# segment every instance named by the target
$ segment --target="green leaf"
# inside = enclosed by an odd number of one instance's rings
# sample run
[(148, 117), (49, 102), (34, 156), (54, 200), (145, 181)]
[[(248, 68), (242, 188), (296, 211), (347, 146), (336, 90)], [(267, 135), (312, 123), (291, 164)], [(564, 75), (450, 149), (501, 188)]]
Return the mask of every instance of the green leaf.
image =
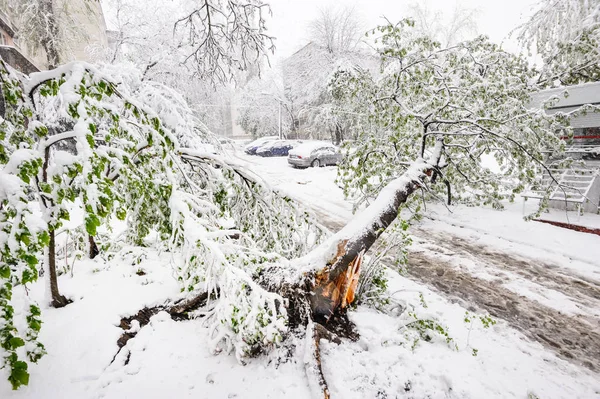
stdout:
[(37, 280), (37, 270), (33, 267), (35, 266), (31, 266), (32, 269), (34, 269), (35, 273), (33, 272), (29, 269), (23, 269), (21, 281), (24, 284)]
[(33, 316), (39, 316), (41, 315), (41, 311), (39, 307), (35, 305), (31, 305), (30, 308), (30, 314)]
[(96, 215), (94, 214), (89, 214), (86, 218), (85, 223), (86, 227), (86, 231), (87, 231), (89, 235), (95, 236), (97, 227), (100, 226), (100, 221)]
[(42, 192), (50, 194), (52, 191), (51, 185), (47, 183), (43, 182), (39, 182), (41, 183), (39, 184), (42, 191)]
[(38, 261), (38, 260), (34, 255), (28, 254), (26, 254), (22, 256), (23, 260), (31, 267), (37, 265)]
[(15, 361), (11, 366), (11, 373), (8, 379), (12, 386), (14, 390), (18, 389), (20, 386), (24, 386), (28, 385), (29, 379), (29, 374), (27, 371), (27, 364), (22, 361)]
[(50, 237), (47, 231), (43, 231), (38, 234), (38, 241), (42, 246), (46, 246), (49, 244), (50, 238)]
[(10, 346), (13, 350), (23, 346), (25, 344), (23, 339), (19, 337), (13, 337), (9, 339), (9, 344)]
[(126, 216), (126, 210), (123, 208), (121, 208), (117, 210), (116, 215), (119, 220), (125, 220)]
[(37, 332), (39, 332), (41, 328), (41, 323), (40, 321), (36, 319), (31, 319), (28, 324), (31, 329)]

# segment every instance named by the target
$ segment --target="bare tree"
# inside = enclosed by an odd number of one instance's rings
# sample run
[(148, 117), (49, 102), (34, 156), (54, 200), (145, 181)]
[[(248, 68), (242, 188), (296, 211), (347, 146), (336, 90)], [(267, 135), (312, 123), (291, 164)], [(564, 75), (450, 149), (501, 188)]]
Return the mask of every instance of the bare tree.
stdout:
[(318, 44), (327, 49), (329, 53), (335, 54), (351, 52), (356, 50), (360, 43), (365, 31), (363, 24), (353, 7), (344, 6), (340, 7), (321, 8), (319, 15), (310, 25), (310, 31), (311, 39)]
[[(0, 0), (0, 5), (6, 8), (15, 19), (19, 39), (34, 53), (40, 50), (45, 52), (48, 68), (53, 68), (68, 59), (72, 49), (85, 34), (79, 25), (72, 19), (76, 12), (68, 1), (38, 0)], [(94, 14), (91, 4), (98, 0), (82, 0), (77, 12), (83, 11), (90, 16)]]
[(271, 52), (275, 49), (274, 38), (267, 34), (266, 21), (265, 16), (271, 12), (269, 6), (260, 0), (195, 0), (186, 14), (175, 23), (174, 32), (179, 35), (179, 47), (184, 49), (187, 53), (184, 63), (192, 67), (198, 77), (223, 83), (234, 80), (236, 71), (240, 70), (245, 71), (251, 66), (257, 64)]
[[(365, 31), (361, 20), (353, 7), (339, 7), (322, 8), (317, 18), (309, 25), (310, 43), (283, 62), (283, 73), (286, 96), (295, 106), (298, 123), (302, 125), (302, 133), (307, 136), (322, 139), (330, 137), (334, 142), (339, 144), (347, 136), (349, 123), (349, 114), (341, 115), (337, 113), (338, 107), (329, 92), (328, 85), (331, 75), (340, 64), (364, 66), (373, 60), (362, 46)], [(373, 62), (374, 68), (377, 62)]]
[(454, 45), (469, 38), (477, 33), (477, 28), (476, 17), (478, 10), (474, 8), (465, 7), (457, 3), (454, 8), (451, 14), (444, 13), (440, 10), (436, 10), (431, 7), (428, 1), (413, 1), (409, 6), (409, 14), (415, 21), (415, 27), (417, 32), (422, 35), (427, 36), (439, 42), (444, 46), (449, 46)]
[[(146, 6), (132, 0), (106, 0), (105, 4), (107, 8), (109, 16), (113, 23), (114, 41), (106, 60), (112, 63), (120, 61), (133, 51), (137, 51), (141, 47), (147, 48), (150, 45), (157, 47), (171, 39), (170, 36), (167, 40), (167, 35), (162, 34), (163, 29), (158, 29), (159, 27), (164, 28), (167, 26), (166, 21), (161, 21), (161, 16), (165, 16), (166, 13), (163, 6), (159, 9), (150, 9)], [(156, 55), (156, 51), (149, 54)]]

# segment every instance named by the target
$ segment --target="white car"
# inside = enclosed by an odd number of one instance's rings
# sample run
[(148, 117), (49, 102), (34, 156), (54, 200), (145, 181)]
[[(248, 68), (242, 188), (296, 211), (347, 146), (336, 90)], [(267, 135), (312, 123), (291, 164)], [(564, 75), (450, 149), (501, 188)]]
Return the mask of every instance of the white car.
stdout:
[(310, 166), (315, 167), (331, 165), (336, 165), (342, 160), (342, 155), (338, 147), (330, 143), (322, 141), (308, 141), (289, 151), (288, 159), (288, 163), (294, 167), (302, 168), (306, 168)]

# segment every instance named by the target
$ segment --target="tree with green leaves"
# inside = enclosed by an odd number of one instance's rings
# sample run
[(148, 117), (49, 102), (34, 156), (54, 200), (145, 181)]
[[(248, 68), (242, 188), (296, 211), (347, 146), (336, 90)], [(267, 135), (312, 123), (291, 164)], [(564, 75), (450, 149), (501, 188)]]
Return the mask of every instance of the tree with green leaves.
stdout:
[[(25, 80), (17, 75), (2, 62), (1, 67), (3, 95), (8, 106), (2, 122), (2, 167), (3, 189), (1, 203), (0, 232), (3, 319), (1, 337), (3, 350), (8, 351), (4, 359), (14, 372), (9, 378), (15, 387), (26, 382), (26, 366), (17, 359), (17, 348), (28, 342), (27, 347), (41, 348), (27, 356), (34, 362), (41, 356), (43, 347), (36, 341), (40, 324), (38, 307), (34, 303), (25, 317), (31, 331), (19, 331), (13, 317), (11, 302), (12, 291), (38, 279), (38, 265), (44, 263), (48, 289), (48, 302), (55, 307), (65, 306), (69, 300), (59, 293), (56, 275), (56, 235), (76, 207), (83, 211), (82, 225), (90, 236), (95, 236), (99, 226), (113, 217), (124, 219), (129, 204), (155, 200), (152, 195), (167, 188), (155, 184), (151, 176), (167, 169), (164, 162), (142, 162), (144, 158), (165, 159), (175, 140), (162, 126), (158, 119), (116, 92), (114, 84), (99, 77), (93, 67), (81, 64), (69, 65)], [(122, 195), (122, 185), (145, 187), (141, 195)], [(74, 141), (76, 152), (56, 149), (57, 145), (65, 141)], [(142, 216), (137, 223), (144, 224)]]
[[(128, 76), (122, 72), (119, 87), (103, 72), (88, 64), (75, 63), (26, 77), (19, 75), (0, 61), (3, 95), (7, 108), (2, 119), (0, 165), (0, 282), (2, 289), (0, 293), (2, 364), (9, 369), (9, 379), (15, 388), (28, 383), (28, 362), (36, 362), (45, 352), (36, 337), (41, 325), (40, 308), (32, 302), (25, 312), (15, 312), (16, 298), (22, 299), (29, 283), (37, 280), (42, 263), (48, 290), (48, 303), (60, 308), (70, 301), (58, 291), (56, 234), (78, 234), (82, 230), (91, 237), (98, 237), (100, 227), (109, 228), (113, 219), (127, 221), (126, 242), (143, 247), (147, 236), (155, 231), (161, 239), (159, 246), (172, 253), (172, 267), (181, 287), (183, 299), (206, 294), (219, 299), (211, 302), (210, 314), (217, 345), (235, 349), (239, 359), (256, 352), (257, 348), (280, 342), (286, 330), (286, 316), (282, 297), (261, 287), (254, 279), (267, 264), (285, 264), (287, 260), (305, 253), (321, 240), (326, 232), (288, 198), (270, 190), (256, 177), (236, 164), (194, 148), (203, 130), (184, 101), (162, 86), (140, 80), (140, 74)], [(71, 140), (75, 144), (63, 150), (59, 143)], [(27, 359), (21, 359), (21, 347), (27, 348)], [(64, 221), (70, 221), (79, 227), (65, 227)], [(72, 215), (82, 215), (80, 220), (71, 220)], [(190, 147), (180, 147), (183, 141)]]
[[(446, 48), (427, 38), (410, 34), (413, 22), (406, 20), (376, 29), (383, 69), (377, 78), (362, 70), (338, 69), (330, 86), (332, 95), (365, 113), (358, 148), (348, 152), (339, 177), (347, 193), (370, 204), (338, 233), (331, 235), (289, 198), (274, 191), (234, 161), (192, 147), (197, 124), (189, 107), (168, 89), (145, 81), (141, 72), (131, 74), (75, 63), (28, 77), (20, 76), (0, 62), (5, 112), (1, 122), (0, 188), (0, 356), (15, 389), (29, 381), (28, 367), (45, 353), (37, 335), (41, 326), (40, 308), (36, 303), (16, 301), (26, 297), (27, 285), (38, 278), (40, 263), (52, 268), (52, 238), (74, 214), (82, 214), (78, 228), (95, 237), (115, 219), (127, 221), (126, 242), (143, 248), (152, 232), (160, 238), (153, 244), (169, 252), (174, 276), (180, 284), (181, 296), (170, 301), (167, 308), (184, 315), (189, 305), (201, 303), (215, 349), (234, 352), (240, 361), (278, 344), (290, 333), (305, 334), (310, 356), (306, 356), (307, 375), (315, 380), (314, 391), (326, 398), (330, 394), (319, 364), (319, 339), (333, 337), (324, 327), (354, 301), (365, 254), (396, 220), (400, 209), (418, 198), (414, 193), (423, 192), (426, 198), (449, 197), (471, 203), (488, 203), (499, 207), (501, 198), (510, 198), (534, 181), (538, 170), (548, 168), (544, 155), (547, 151), (560, 152), (564, 146), (554, 132), (565, 125), (567, 116), (547, 116), (543, 111), (527, 109), (532, 74), (524, 60), (504, 52), (483, 38)], [(494, 156), (501, 170), (495, 173), (483, 165), (484, 155)], [(76, 151), (61, 150), (57, 143), (72, 139)], [(181, 139), (190, 139), (192, 149), (181, 146)], [(59, 295), (47, 299), (62, 304), (63, 299)], [(50, 284), (53, 278), (49, 270), (43, 276)]]
[[(432, 153), (437, 154), (429, 184), (418, 184), (414, 188), (434, 196), (477, 204), (490, 204), (500, 208), (502, 199), (511, 199), (527, 185), (535, 183), (539, 171), (546, 169), (546, 151), (559, 152), (564, 145), (555, 132), (565, 126), (567, 117), (548, 117), (540, 109), (528, 109), (530, 95), (535, 88), (531, 83), (534, 73), (529, 69), (525, 60), (504, 51), (483, 37), (446, 48), (426, 37), (412, 34), (413, 21), (406, 20), (383, 26), (373, 32), (377, 37), (382, 64), (380, 78), (358, 70), (339, 70), (332, 83), (334, 94), (369, 111), (369, 118), (365, 120), (359, 141), (363, 144), (347, 157), (340, 169), (339, 180), (348, 196), (352, 196), (361, 204), (376, 196), (382, 189), (405, 173), (416, 159), (429, 159)], [(500, 168), (498, 172), (484, 165), (486, 157), (493, 158)], [(439, 147), (439, 154), (432, 149)]]
[(517, 29), (518, 39), (530, 52), (534, 51), (542, 58), (543, 62), (538, 81), (545, 86), (552, 86), (557, 82), (563, 85), (571, 85), (600, 80), (600, 0), (545, 0), (540, 2), (539, 8), (527, 22)]

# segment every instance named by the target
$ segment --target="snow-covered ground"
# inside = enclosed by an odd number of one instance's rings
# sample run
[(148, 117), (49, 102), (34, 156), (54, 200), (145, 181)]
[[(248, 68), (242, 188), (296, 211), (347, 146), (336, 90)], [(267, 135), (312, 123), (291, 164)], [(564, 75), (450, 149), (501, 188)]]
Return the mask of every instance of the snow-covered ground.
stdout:
[[(452, 338), (450, 342), (435, 336), (431, 343), (416, 339), (415, 332), (406, 325), (413, 320), (407, 311), (398, 316), (361, 306), (349, 315), (361, 334), (358, 342), (345, 341), (340, 345), (322, 341), (323, 369), (334, 398), (600, 398), (600, 275), (600, 237), (534, 222), (523, 222), (521, 204), (512, 204), (504, 211), (456, 206), (451, 214), (442, 206), (430, 206), (426, 220), (412, 228), (414, 239), (408, 271), (404, 276), (392, 271), (387, 272), (391, 296), (420, 318), (436, 320)], [(0, 398), (281, 398), (310, 398), (303, 362), (303, 343), (291, 339), (285, 347), (241, 365), (231, 355), (211, 353), (208, 332), (201, 319), (177, 323), (159, 312), (127, 345), (131, 352), (130, 362), (124, 366), (121, 352), (110, 364), (118, 349), (116, 342), (122, 331), (118, 326), (120, 318), (179, 295), (179, 287), (172, 277), (167, 255), (151, 252), (138, 265), (136, 248), (127, 248), (111, 261), (87, 260), (76, 263), (73, 276), (60, 276), (60, 289), (75, 301), (63, 309), (43, 309), (45, 322), (40, 337), (49, 353), (31, 371), (30, 385), (14, 392), (4, 378), (0, 380)], [(237, 152), (233, 155), (275, 187), (305, 204), (333, 231), (352, 217), (351, 207), (335, 184), (336, 167), (299, 170), (288, 167), (285, 158), (258, 158)], [(34, 284), (29, 294), (41, 302), (44, 296), (43, 283)], [(490, 313), (498, 323), (486, 329), (478, 316)], [(600, 217), (586, 215), (586, 224), (600, 228)], [(290, 349), (293, 354), (288, 360), (285, 355)]]
[[(392, 280), (400, 293), (413, 290), (424, 292), (438, 304), (441, 317), (454, 331), (465, 328), (459, 316), (451, 322), (449, 306), (458, 306), (462, 312), (466, 309), (488, 312), (502, 320), (505, 334), (514, 334), (530, 345), (538, 346), (539, 358), (547, 359), (556, 355), (586, 369), (600, 370), (600, 237), (537, 222), (524, 222), (524, 212), (533, 211), (531, 200), (524, 207), (522, 200), (512, 204), (507, 203), (504, 211), (476, 207), (429, 205), (424, 222), (412, 227), (413, 241), (407, 276), (392, 273)], [(320, 220), (335, 231), (352, 217), (352, 205), (344, 199), (341, 189), (335, 183), (336, 167), (296, 170), (287, 166), (285, 158), (261, 158), (235, 153), (237, 157), (274, 187), (297, 199), (313, 210)], [(567, 215), (560, 210), (541, 215), (543, 219), (575, 223), (593, 228), (600, 228), (600, 215), (577, 215), (573, 212)], [(513, 378), (498, 372), (490, 373), (498, 381), (522, 382), (525, 386), (535, 373), (515, 360), (512, 365), (518, 374)], [(523, 365), (535, 358), (534, 351), (513, 342), (521, 354), (498, 358), (488, 359), (490, 365), (504, 368), (506, 359), (525, 357)], [(502, 397), (527, 397), (524, 393), (496, 391), (488, 386), (485, 396)], [(594, 392), (573, 393), (564, 397), (600, 397), (597, 384)], [(552, 389), (543, 395), (530, 385), (532, 392), (540, 397), (562, 397), (559, 391)], [(485, 345), (494, 342), (493, 334), (486, 330), (481, 338)], [(585, 385), (576, 376), (566, 377), (575, 385)], [(480, 397), (467, 390), (456, 397)], [(440, 392), (439, 387), (428, 393), (435, 397)], [(419, 302), (418, 296), (413, 295), (410, 303)], [(554, 373), (561, 367), (553, 364)], [(489, 348), (499, 348), (496, 342)]]

